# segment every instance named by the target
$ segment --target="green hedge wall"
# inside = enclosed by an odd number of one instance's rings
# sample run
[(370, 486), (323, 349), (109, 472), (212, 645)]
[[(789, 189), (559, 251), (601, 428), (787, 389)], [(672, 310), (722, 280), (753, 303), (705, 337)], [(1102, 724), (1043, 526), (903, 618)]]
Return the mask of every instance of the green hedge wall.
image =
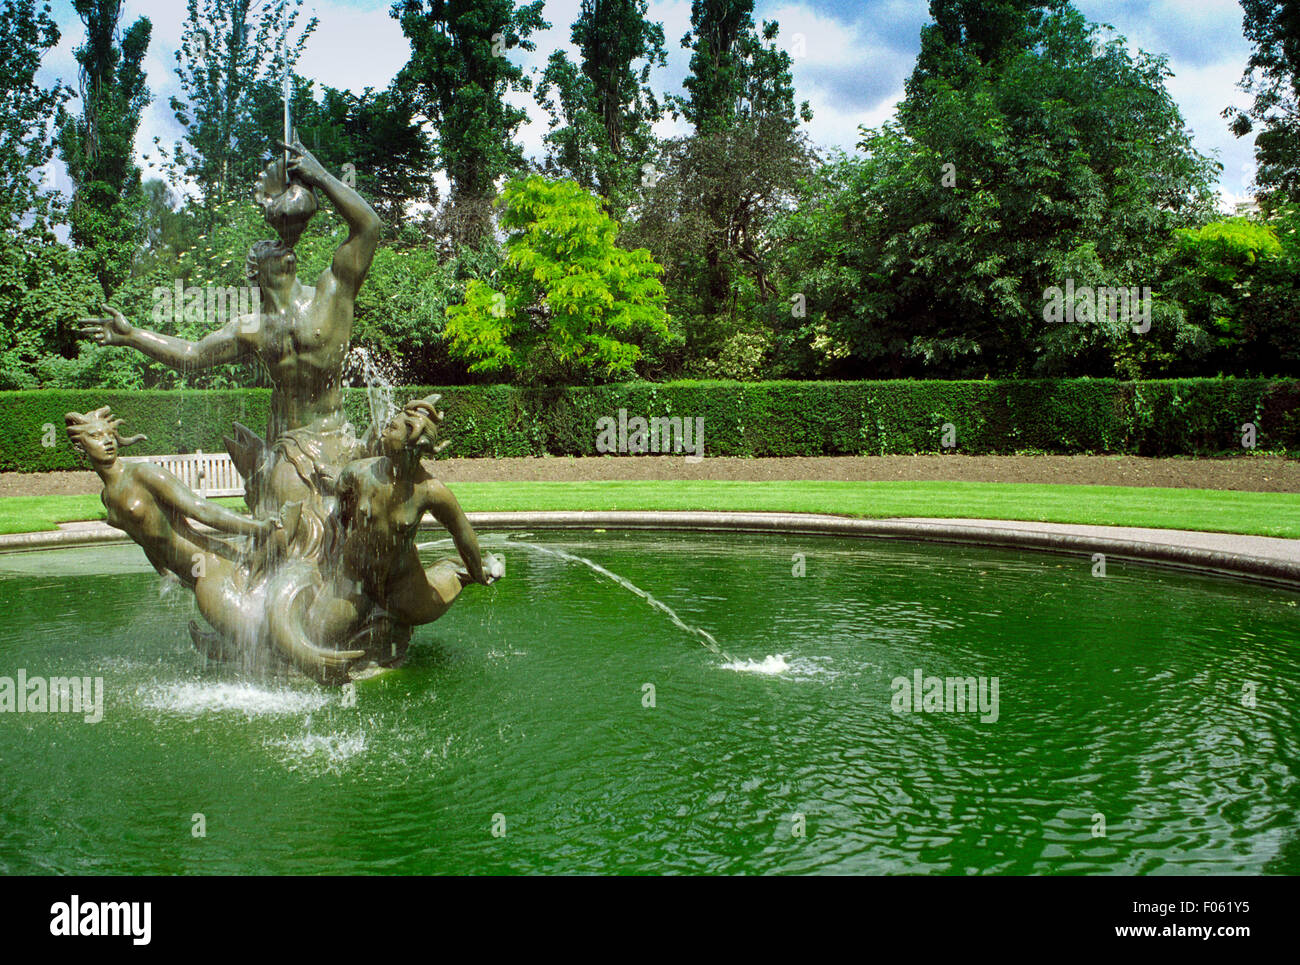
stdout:
[[(944, 423), (954, 426), (957, 453), (1120, 452), (1147, 455), (1207, 455), (1242, 452), (1242, 424), (1255, 424), (1257, 451), (1300, 451), (1300, 380), (1197, 379), (1133, 382), (1082, 380), (948, 382), (932, 381), (846, 382), (689, 382), (533, 389), (508, 386), (408, 387), (396, 390), (397, 403), (436, 391), (443, 395), (449, 456), (594, 455), (598, 420), (628, 409), (628, 416), (703, 418), (705, 455), (760, 456), (833, 455), (940, 452)], [(130, 450), (135, 454), (222, 450), (221, 438), (235, 420), (264, 432), (270, 390), (155, 392), (68, 390), (0, 392), (0, 470), (39, 471), (85, 467), (63, 432), (63, 413), (111, 405), (127, 432), (147, 432), (149, 440)], [(369, 423), (366, 393), (358, 389), (346, 392), (346, 408), (359, 430)]]
[[(271, 399), (269, 389), (178, 391), (83, 390), (0, 391), (0, 471), (44, 471), (88, 468), (88, 463), (66, 438), (64, 414), (69, 411), (86, 412), (107, 404), (123, 422), (123, 433), (145, 432), (149, 438), (126, 451), (129, 456), (202, 451), (224, 451), (222, 437), (236, 420), (264, 433)], [(44, 445), (53, 438), (54, 446)]]

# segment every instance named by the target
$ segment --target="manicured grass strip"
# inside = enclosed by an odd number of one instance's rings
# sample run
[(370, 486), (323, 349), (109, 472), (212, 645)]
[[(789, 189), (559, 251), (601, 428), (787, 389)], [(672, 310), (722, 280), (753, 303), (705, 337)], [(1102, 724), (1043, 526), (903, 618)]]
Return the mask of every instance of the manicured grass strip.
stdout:
[(1157, 488), (934, 481), (841, 482), (837, 481), (750, 482), (728, 481), (603, 481), (599, 482), (497, 482), (457, 483), (450, 485), (465, 508), (478, 511), (637, 510), (759, 511), (824, 513), (871, 518), (910, 516), (999, 519), (1198, 530), (1300, 538), (1300, 494)]
[[(1183, 489), (967, 482), (711, 481), (604, 481), (596, 482), (485, 482), (452, 484), (451, 488), (467, 511), (649, 510), (752, 511), (825, 513), (861, 517), (924, 516), (959, 518), (982, 518), (1196, 530), (1300, 538), (1300, 494)], [(0, 534), (53, 529), (58, 522), (103, 518), (104, 510), (96, 495), (0, 498)], [(243, 500), (225, 498), (224, 503), (239, 508)]]
[[(0, 498), (0, 534), (23, 533), (57, 529), (58, 523), (103, 519), (107, 516), (99, 495), (50, 495), (46, 496), (24, 496)], [(241, 497), (227, 497), (213, 500), (238, 510), (243, 510), (244, 504)]]

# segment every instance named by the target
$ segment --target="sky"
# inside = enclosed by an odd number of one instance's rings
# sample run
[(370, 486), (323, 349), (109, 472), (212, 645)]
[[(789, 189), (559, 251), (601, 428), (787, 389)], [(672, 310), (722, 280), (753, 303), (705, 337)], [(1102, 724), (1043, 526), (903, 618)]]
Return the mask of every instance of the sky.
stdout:
[[(858, 125), (878, 126), (892, 115), (919, 50), (919, 29), (929, 21), (927, 0), (756, 0), (756, 20), (776, 20), (782, 28), (777, 42), (792, 52), (796, 97), (810, 102), (814, 115), (806, 130), (816, 145), (852, 150), (859, 138)], [(1135, 48), (1166, 55), (1173, 74), (1166, 83), (1182, 112), (1198, 149), (1223, 163), (1219, 192), (1224, 210), (1252, 195), (1253, 138), (1234, 138), (1221, 114), (1226, 106), (1247, 106), (1248, 97), (1237, 87), (1250, 53), (1237, 0), (1075, 0), (1075, 5), (1089, 20), (1113, 26)], [(389, 11), (391, 0), (305, 0), (304, 9), (321, 20), (298, 65), (299, 74), (335, 87), (356, 90), (386, 87), (409, 56), (409, 45)], [(151, 151), (156, 136), (169, 147), (181, 134), (167, 102), (178, 91), (174, 59), (186, 11), (181, 0), (126, 0), (124, 25), (143, 15), (154, 24), (146, 68), (154, 100), (144, 113), (136, 143), (138, 160), (148, 177), (156, 160)], [(668, 63), (651, 78), (656, 91), (680, 92), (690, 55), (679, 43), (689, 29), (690, 0), (649, 0), (649, 17), (664, 24)], [(39, 78), (48, 83), (56, 77), (75, 86), (77, 67), (71, 51), (81, 42), (83, 28), (69, 0), (52, 0), (52, 12), (63, 33), (59, 45), (45, 56)], [(578, 12), (579, 0), (547, 0), (544, 14), (552, 28), (535, 35), (536, 52), (512, 51), (512, 57), (527, 67), (540, 68), (555, 47), (570, 49), (569, 29)], [(511, 98), (529, 109), (532, 119), (518, 135), (529, 156), (541, 156), (546, 116), (526, 94)], [(677, 134), (682, 122), (663, 121), (659, 134)], [(69, 189), (60, 164), (50, 173), (59, 187)]]

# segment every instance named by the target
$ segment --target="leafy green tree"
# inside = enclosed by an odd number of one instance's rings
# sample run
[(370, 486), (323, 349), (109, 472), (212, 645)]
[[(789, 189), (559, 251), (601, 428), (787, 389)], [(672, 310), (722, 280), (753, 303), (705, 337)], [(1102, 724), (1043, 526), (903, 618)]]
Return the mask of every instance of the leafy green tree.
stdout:
[(562, 49), (552, 52), (537, 91), (538, 102), (550, 113), (552, 130), (544, 137), (549, 149), (547, 171), (561, 174), (607, 198), (625, 198), (641, 176), (642, 164), (648, 160), (653, 144), (652, 125), (662, 117), (663, 109), (648, 82), (651, 69), (666, 62), (663, 27), (646, 19), (647, 0), (582, 0), (579, 17), (572, 26), (571, 39), (580, 52), (579, 64), (574, 64)]
[(835, 164), (828, 179), (814, 186), (786, 227), (787, 293), (806, 297), (806, 314), (787, 325), (839, 376), (960, 376), (1052, 374), (1137, 374), (1197, 345), (1198, 337), (1177, 308), (1155, 295), (1151, 333), (1135, 334), (1114, 318), (1098, 324), (1048, 324), (1042, 315), (1046, 290), (1054, 286), (1155, 287), (1176, 228), (1203, 222), (1212, 210), (1214, 163), (1194, 150), (1176, 105), (1165, 87), (1165, 59), (1130, 51), (1121, 37), (1104, 43), (1076, 10), (1066, 7), (1049, 13), (1031, 32), (1032, 43), (989, 64), (973, 62), (959, 87), (938, 73), (926, 81), (925, 95), (880, 129), (864, 132), (861, 156)]
[(811, 112), (806, 101), (796, 109), (790, 55), (774, 43), (780, 27), (775, 21), (764, 21), (760, 32), (752, 20), (753, 0), (692, 0), (692, 30), (683, 37), (680, 45), (692, 51), (689, 73), (682, 83), (687, 95), (672, 98), (673, 109), (691, 124), (698, 136), (729, 130), (737, 121), (778, 117), (793, 129), (800, 120), (811, 121)]
[(191, 221), (178, 207), (180, 198), (163, 180), (154, 178), (142, 182), (143, 210), (141, 214), (142, 246), (140, 261), (148, 262), (159, 257), (173, 257), (188, 245), (187, 239), (191, 233)]
[(31, 218), (39, 225), (46, 224), (51, 216), (51, 191), (43, 187), (40, 172), (52, 159), (55, 147), (50, 127), (69, 91), (60, 83), (46, 88), (35, 79), (43, 54), (58, 43), (60, 35), (47, 3), (37, 8), (35, 0), (0, 0), (0, 65), (5, 81), (0, 87), (0, 227), (12, 231)]
[(150, 99), (142, 64), (152, 32), (149, 19), (140, 17), (119, 37), (123, 0), (75, 0), (75, 7), (86, 29), (85, 41), (73, 52), (80, 66), (80, 114), (63, 119), (58, 146), (75, 189), (69, 214), (72, 241), (86, 252), (87, 259), (106, 294), (111, 294), (129, 273), (141, 241), (143, 201), (140, 171), (134, 161), (134, 142), (142, 111)]
[(451, 354), (446, 335), (447, 307), (464, 301), (466, 286), (475, 279), (489, 279), (501, 263), (500, 248), (494, 243), (475, 250), (464, 245), (449, 258), (429, 243), (411, 244), (393, 242), (379, 248), (357, 302), (353, 344), (366, 346), (374, 355), (386, 359), (402, 383), (416, 385), (461, 384), (471, 380), (465, 360)]
[(922, 28), (918, 58), (906, 85), (906, 99), (902, 107), (903, 119), (927, 103), (932, 82), (941, 80), (956, 88), (980, 73), (981, 68), (995, 67), (1034, 45), (1048, 9), (1061, 9), (1068, 5), (1062, 0), (930, 0), (929, 7), (932, 22)]
[(505, 55), (510, 48), (536, 49), (529, 35), (550, 26), (542, 19), (543, 0), (520, 5), (513, 0), (400, 0), (390, 9), (412, 46), (411, 58), (398, 74), (397, 87), (411, 97), (418, 111), (437, 128), (436, 148), (451, 186), (450, 203), (456, 211), (449, 224), (453, 243), (475, 245), (491, 233), (490, 205), (496, 179), (524, 167), (522, 148), (514, 138), (519, 127), (528, 117), (527, 111), (506, 101), (507, 92), (531, 90), (531, 80)]
[(616, 244), (618, 226), (602, 208), (599, 200), (572, 181), (554, 181), (535, 175), (508, 183), (502, 193), (502, 226), (509, 230), (505, 261), (493, 284), (476, 279), (467, 285), (463, 304), (448, 307), (446, 333), (453, 356), (468, 362), (471, 371), (508, 373), (529, 382), (578, 382), (630, 376), (642, 354), (640, 343), (668, 336), (660, 269), (645, 249), (627, 251)]
[(682, 338), (686, 365), (713, 357), (721, 345), (755, 317), (761, 303), (776, 296), (777, 239), (769, 229), (774, 221), (793, 205), (802, 182), (815, 170), (816, 158), (805, 137), (776, 117), (735, 122), (732, 128), (706, 135), (666, 140), (655, 159), (656, 180), (646, 189), (636, 222), (627, 229), (629, 243), (646, 246), (665, 269), (665, 282), (671, 293), (670, 311), (683, 322)]
[(1281, 249), (1275, 256), (1261, 258), (1258, 268), (1250, 282), (1251, 294), (1243, 309), (1243, 360), (1246, 371), (1263, 375), (1280, 375), (1295, 378), (1300, 376), (1300, 204), (1282, 204), (1271, 212), (1268, 226), (1277, 236)]
[(1228, 108), (1223, 115), (1231, 120), (1231, 129), (1239, 138), (1260, 127), (1255, 139), (1255, 151), (1258, 164), (1256, 182), (1267, 194), (1277, 193), (1282, 198), (1300, 204), (1300, 6), (1291, 0), (1240, 0), (1244, 13), (1244, 33), (1254, 46), (1240, 87), (1254, 98), (1249, 109)]
[(1275, 232), (1267, 226), (1241, 217), (1208, 223), (1199, 229), (1182, 229), (1177, 233), (1181, 255), (1190, 269), (1182, 300), (1204, 323), (1204, 327), (1214, 330), (1219, 344), (1225, 346), (1239, 340), (1241, 317), (1238, 301), (1247, 286), (1245, 281), (1262, 260), (1278, 256), (1283, 250)]
[[(438, 199), (433, 177), (435, 157), (430, 139), (423, 129), (411, 98), (394, 86), (384, 90), (365, 89), (360, 95), (321, 84), (319, 99), (315, 82), (294, 75), (292, 79), (291, 112), (296, 133), (317, 159), (336, 175), (349, 180), (377, 210), (389, 234), (396, 234), (410, 218), (407, 208), (413, 203), (433, 204)], [(266, 80), (255, 85), (253, 110), (260, 130), (277, 131), (282, 123), (282, 83)]]
[(103, 300), (103, 293), (84, 260), (83, 253), (57, 242), (51, 234), (35, 232), (20, 233), (0, 231), (0, 389), (38, 388), (66, 383), (76, 367), (68, 360), (77, 356), (77, 345), (71, 329), (75, 319), (84, 314), (86, 306)]
[(1178, 232), (1178, 245), (1170, 260), (1169, 276), (1163, 287), (1185, 306), (1190, 321), (1206, 332), (1212, 345), (1205, 366), (1211, 370), (1254, 375), (1295, 374), (1300, 360), (1300, 336), (1295, 329), (1300, 321), (1300, 209), (1290, 208), (1270, 223), (1235, 217)]
[(187, 0), (187, 15), (179, 50), (175, 52), (176, 73), (183, 96), (170, 98), (170, 106), (185, 135), (174, 147), (172, 158), (178, 174), (195, 180), (207, 209), (235, 195), (244, 197), (263, 167), (270, 148), (268, 138), (281, 134), (279, 122), (268, 132), (257, 109), (259, 93), (267, 85), (280, 90), (286, 70), (291, 70), (318, 21), (313, 17), (298, 29), (302, 0)]
[(687, 93), (672, 100), (673, 110), (692, 124), (695, 133), (663, 144), (637, 222), (629, 234), (637, 243), (646, 245), (665, 266), (674, 297), (673, 312), (681, 316), (688, 362), (711, 357), (722, 342), (736, 335), (739, 321), (758, 301), (771, 296), (769, 223), (793, 198), (798, 182), (810, 172), (815, 157), (798, 125), (812, 118), (807, 102), (796, 106), (790, 55), (776, 45), (779, 24), (764, 21), (760, 31), (752, 20), (752, 0), (693, 0), (692, 29), (681, 42), (692, 50), (690, 74), (683, 83)]
[(681, 47), (692, 50), (688, 74), (683, 83), (687, 96), (674, 98), (674, 105), (699, 134), (726, 128), (734, 118), (737, 103), (745, 86), (740, 47), (741, 37), (753, 31), (753, 0), (693, 0), (691, 15), (692, 30), (682, 38)]

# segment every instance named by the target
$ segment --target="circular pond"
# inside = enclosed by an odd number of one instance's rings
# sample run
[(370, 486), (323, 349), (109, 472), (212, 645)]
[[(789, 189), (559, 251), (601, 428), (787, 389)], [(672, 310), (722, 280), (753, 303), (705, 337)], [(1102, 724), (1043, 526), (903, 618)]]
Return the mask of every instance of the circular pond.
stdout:
[(1300, 873), (1300, 714), (1300, 618), (1295, 593), (1111, 560), (1103, 579), (1084, 558), (836, 538), (677, 534), (553, 533), (482, 539), (507, 561), (507, 578), (492, 588), (470, 587), (446, 618), (417, 630), (406, 667), (338, 691), (295, 680), (244, 680), (221, 666), (203, 667), (185, 632), (194, 607), (184, 591), (164, 592), (134, 545), (0, 555), (0, 679), (102, 678), (102, 710), (0, 712), (0, 873), (499, 873), (503, 872)]

